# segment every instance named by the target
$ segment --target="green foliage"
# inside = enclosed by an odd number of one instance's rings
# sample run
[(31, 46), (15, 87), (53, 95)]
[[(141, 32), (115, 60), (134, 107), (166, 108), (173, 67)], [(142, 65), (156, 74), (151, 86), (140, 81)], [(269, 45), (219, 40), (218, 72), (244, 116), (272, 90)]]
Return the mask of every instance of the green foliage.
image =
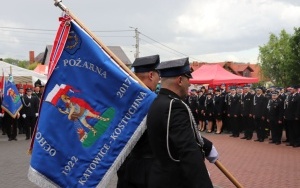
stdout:
[(28, 67), (29, 70), (34, 70), (37, 66), (39, 63), (37, 62), (30, 64)]
[(19, 60), (10, 58), (6, 58), (5, 57), (4, 62), (8, 62), (7, 63), (15, 65), (18, 64)]
[[(14, 65), (27, 69), (29, 69), (31, 66), (29, 62), (29, 61), (24, 60), (20, 60), (11, 58), (10, 58), (3, 59), (4, 62)], [(36, 64), (34, 68), (37, 66)], [(30, 70), (34, 70), (32, 69), (30, 69)]]
[(300, 83), (299, 70), (300, 72), (300, 47), (300, 29), (295, 29), (295, 33), (292, 35), (288, 34), (285, 30), (282, 30), (278, 36), (272, 33), (270, 35), (268, 43), (264, 45), (259, 47), (259, 59), (261, 66), (262, 71), (264, 76), (271, 79), (274, 84), (284, 86), (292, 85)]
[(257, 83), (253, 83), (252, 85), (252, 88), (255, 88), (259, 86), (263, 86), (267, 83), (265, 81), (261, 81)]

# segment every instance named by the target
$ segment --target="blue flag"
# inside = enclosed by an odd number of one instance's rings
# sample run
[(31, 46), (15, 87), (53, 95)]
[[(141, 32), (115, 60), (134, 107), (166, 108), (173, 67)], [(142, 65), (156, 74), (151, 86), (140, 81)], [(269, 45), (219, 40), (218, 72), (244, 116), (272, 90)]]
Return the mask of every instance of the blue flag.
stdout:
[(22, 104), (20, 96), (17, 88), (15, 84), (14, 84), (10, 81), (5, 81), (3, 94), (2, 109), (5, 111), (12, 117), (15, 118), (22, 107)]
[(42, 187), (105, 187), (117, 170), (126, 156), (145, 128), (145, 118), (149, 107), (156, 95), (148, 89), (143, 87), (127, 73), (113, 60), (106, 53), (87, 33), (72, 20), (62, 19), (52, 51), (50, 71), (51, 75), (46, 85), (42, 100), (38, 122), (32, 150), (32, 156), (28, 176), (31, 181)]

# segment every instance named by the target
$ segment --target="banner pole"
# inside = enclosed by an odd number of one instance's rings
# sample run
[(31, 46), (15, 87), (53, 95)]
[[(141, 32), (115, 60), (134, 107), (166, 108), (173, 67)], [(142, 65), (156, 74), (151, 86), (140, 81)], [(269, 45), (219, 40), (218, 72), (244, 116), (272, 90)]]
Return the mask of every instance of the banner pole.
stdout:
[(223, 173), (237, 188), (243, 188), (243, 187), (233, 175), (222, 165), (222, 163), (217, 160), (215, 163), (215, 164)]
[(62, 11), (66, 12), (82, 29), (89, 34), (94, 41), (103, 48), (103, 49), (118, 65), (132, 77), (139, 82), (139, 84), (146, 88), (148, 87), (131, 71), (116, 55), (103, 43), (86, 27), (84, 25), (75, 15), (68, 10), (66, 6), (62, 4), (62, 0), (53, 0), (55, 1), (54, 5), (59, 7)]

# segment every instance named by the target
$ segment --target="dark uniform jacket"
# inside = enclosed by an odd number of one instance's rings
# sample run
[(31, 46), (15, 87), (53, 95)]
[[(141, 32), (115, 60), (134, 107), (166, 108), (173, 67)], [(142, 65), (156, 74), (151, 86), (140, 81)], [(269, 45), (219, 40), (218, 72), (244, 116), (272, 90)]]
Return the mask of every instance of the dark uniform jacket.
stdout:
[(39, 99), (35, 96), (31, 95), (31, 99), (30, 97), (29, 99), (27, 95), (24, 95), (22, 100), (23, 106), (22, 113), (26, 114), (26, 117), (35, 117), (35, 114), (38, 113), (39, 105)]
[(244, 117), (247, 117), (245, 116), (249, 117), (249, 114), (252, 114), (253, 100), (253, 96), (249, 91), (247, 94), (243, 94), (242, 97), (241, 105), (242, 109), (241, 112)]
[(25, 110), (23, 109), (25, 109), (24, 102), (24, 94), (20, 94), (20, 98), (23, 106), (19, 112), (20, 114), (20, 118), (19, 119), (23, 118), (22, 115), (25, 114)]
[(198, 110), (199, 114), (202, 110), (205, 110), (205, 103), (206, 97), (204, 93), (203, 95), (199, 96), (198, 99)]
[(38, 97), (36, 98), (41, 99), (42, 95), (42, 93), (38, 92), (40, 93), (33, 92), (32, 95)]
[(268, 119), (272, 121), (282, 121), (283, 119), (284, 109), (284, 105), (282, 100), (278, 97), (276, 100), (270, 99), (267, 106), (268, 110), (267, 120)]
[(225, 101), (224, 109), (224, 113), (227, 115), (229, 113), (230, 105), (230, 99), (231, 93), (227, 93), (224, 97), (224, 103)]
[(229, 96), (229, 101), (230, 105), (229, 109), (228, 114), (230, 114), (230, 117), (233, 117), (235, 115), (239, 116), (241, 111), (241, 99), (240, 95), (236, 94), (234, 96), (232, 95)]
[(294, 94), (289, 95), (286, 102), (286, 108), (284, 113), (285, 119), (290, 120), (295, 120), (295, 118), (296, 118), (300, 119), (300, 100), (299, 102), (300, 98), (298, 97), (300, 97), (298, 93), (294, 93)]
[[(163, 188), (169, 187), (176, 188), (202, 188), (213, 187), (206, 168), (203, 155), (200, 148), (197, 143), (194, 130), (192, 129), (188, 111), (186, 107), (176, 94), (169, 90), (162, 88), (159, 94), (151, 106), (147, 118), (147, 125), (150, 145), (155, 155), (155, 160), (151, 169), (149, 180), (149, 186), (147, 187), (156, 188), (160, 187)], [(209, 153), (213, 144), (204, 138), (204, 150), (207, 155)], [(169, 128), (167, 129), (167, 123), (170, 103), (171, 99), (175, 99), (172, 104), (170, 119)], [(169, 129), (168, 143), (169, 141), (168, 147), (166, 142), (167, 131)], [(177, 162), (171, 159), (167, 148), (168, 148), (173, 159), (181, 161)]]
[(217, 115), (222, 115), (224, 107), (224, 97), (221, 95), (217, 96), (216, 94), (214, 97), (214, 114)]
[(186, 101), (193, 113), (197, 111), (198, 105), (198, 97), (195, 95), (192, 95), (188, 96)]
[(145, 185), (145, 187), (148, 183), (149, 171), (151, 167), (153, 159), (153, 154), (149, 144), (147, 130), (146, 130), (138, 141), (129, 155), (123, 163), (122, 165), (118, 171), (118, 187), (124, 188), (131, 187), (131, 184), (138, 185)]
[(285, 93), (281, 93), (281, 95), (280, 93), (278, 97), (283, 101), (285, 101), (286, 97), (287, 97)]
[(267, 113), (267, 102), (268, 102), (266, 97), (265, 97), (261, 94), (260, 96), (256, 95), (254, 95), (253, 102), (253, 109), (252, 114), (256, 117), (254, 118), (259, 118), (266, 117)]
[(209, 114), (213, 115), (214, 109), (214, 103), (213, 98), (206, 98), (205, 103), (205, 115), (208, 116)]

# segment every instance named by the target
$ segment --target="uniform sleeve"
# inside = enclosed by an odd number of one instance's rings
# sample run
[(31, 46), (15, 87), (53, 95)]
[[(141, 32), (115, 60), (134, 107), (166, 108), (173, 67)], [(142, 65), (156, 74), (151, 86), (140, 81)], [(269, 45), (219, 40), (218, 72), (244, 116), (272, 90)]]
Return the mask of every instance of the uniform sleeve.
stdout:
[(204, 142), (203, 149), (203, 150), (205, 154), (205, 156), (208, 156), (210, 154), (212, 147), (213, 143), (204, 137), (202, 137)]
[(240, 115), (242, 111), (241, 100), (242, 100), (240, 95), (239, 97), (238, 95), (237, 102), (237, 114), (235, 115), (239, 116), (240, 116)]
[(296, 118), (300, 119), (300, 97), (298, 94), (296, 98), (297, 103), (295, 115), (295, 119)]
[(252, 115), (253, 115), (253, 111), (254, 105), (253, 106), (254, 95), (250, 95), (250, 112), (248, 112)]
[(279, 106), (279, 120), (282, 121), (283, 121), (284, 111), (284, 104), (283, 100), (280, 99)]
[(184, 105), (179, 102), (174, 102), (172, 109), (172, 112), (170, 120), (169, 137), (169, 142), (173, 145), (175, 150), (178, 155), (180, 161), (180, 165), (183, 171), (183, 175), (186, 177), (193, 187), (212, 187), (212, 183), (209, 177), (208, 172), (205, 165), (203, 156), (201, 151), (199, 147), (196, 142), (193, 131), (190, 124), (188, 112)]
[(268, 102), (268, 98), (264, 97), (263, 100), (264, 98), (263, 103), (263, 105), (262, 108), (263, 106), (262, 113), (263, 111), (262, 116), (266, 117), (268, 113), (268, 107), (267, 109)]
[(37, 113), (38, 113), (40, 100), (39, 99), (38, 97), (35, 97), (35, 100), (34, 104), (35, 102), (34, 108), (34, 112)]

